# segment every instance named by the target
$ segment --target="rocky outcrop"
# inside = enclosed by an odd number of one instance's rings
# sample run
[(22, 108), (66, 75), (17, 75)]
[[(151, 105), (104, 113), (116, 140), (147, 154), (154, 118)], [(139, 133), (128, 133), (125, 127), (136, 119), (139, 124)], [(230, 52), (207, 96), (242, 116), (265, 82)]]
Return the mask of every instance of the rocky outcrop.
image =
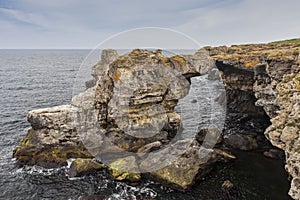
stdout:
[(18, 164), (36, 165), (35, 164), (49, 168), (58, 166), (67, 165), (67, 158), (91, 158), (92, 156), (82, 143), (76, 131), (74, 120), (70, 105), (64, 105), (50, 108), (35, 110), (28, 113), (28, 120), (31, 124), (32, 128), (28, 132), (25, 138), (22, 139), (14, 151), (14, 157), (18, 158)]
[(98, 81), (100, 76), (103, 75), (103, 72), (107, 71), (109, 67), (109, 64), (113, 61), (119, 56), (116, 50), (112, 49), (103, 49), (101, 53), (101, 58), (99, 62), (95, 65), (92, 68), (91, 76), (92, 76), (91, 80), (88, 81), (84, 84), (86, 84), (86, 88), (91, 88), (96, 85), (97, 81)]
[(299, 137), (300, 133), (299, 124), (300, 117), (299, 108), (299, 94), (300, 90), (299, 85), (299, 73), (300, 69), (299, 62), (299, 44), (295, 43), (275, 43), (271, 44), (243, 45), (236, 46), (211, 48), (209, 46), (208, 49), (216, 61), (217, 66), (221, 72), (222, 80), (229, 90), (255, 97), (255, 105), (262, 108), (271, 119), (272, 125), (267, 128), (265, 132), (266, 137), (270, 140), (273, 145), (284, 150), (286, 155), (286, 169), (291, 176), (291, 188), (289, 194), (295, 199), (300, 199), (299, 169), (300, 165)]
[[(205, 134), (210, 136), (207, 147), (199, 147), (205, 138), (204, 131), (195, 139), (196, 132), (184, 135), (181, 127), (182, 121), (181, 116), (174, 111), (179, 100), (187, 95), (189, 91), (191, 77), (198, 76), (209, 71), (213, 63), (207, 59), (209, 55), (202, 50), (191, 56), (183, 56), (177, 55), (170, 57), (164, 56), (161, 50), (153, 51), (137, 49), (128, 54), (120, 56), (113, 50), (103, 50), (100, 63), (93, 67), (92, 80), (86, 83), (86, 91), (74, 97), (69, 105), (31, 111), (28, 115), (28, 120), (32, 126), (27, 135), (15, 149), (14, 154), (20, 164), (39, 165), (50, 167), (65, 165), (68, 158), (77, 158), (71, 166), (70, 176), (76, 176), (92, 170), (96, 168), (103, 169), (102, 165), (90, 159), (95, 158), (104, 164), (115, 180), (138, 181), (145, 172), (153, 179), (179, 189), (186, 190), (199, 178), (205, 175), (212, 167), (215, 162), (234, 158), (235, 157), (219, 149), (210, 149), (215, 139), (221, 142), (220, 132), (207, 130)], [(206, 152), (204, 156), (200, 157), (199, 151)], [(165, 176), (165, 171), (170, 174)]]
[[(220, 160), (227, 161), (231, 159), (235, 159), (235, 156), (228, 153), (219, 149), (211, 149), (201, 146), (197, 141), (189, 139), (192, 141), (179, 141), (182, 143), (186, 143), (189, 145), (181, 145), (181, 148), (185, 148), (184, 154), (182, 154), (173, 162), (166, 166), (161, 168), (144, 174), (144, 177), (149, 178), (156, 181), (161, 183), (169, 187), (184, 191), (188, 189), (201, 177), (203, 177), (207, 174), (212, 170), (212, 164)], [(150, 164), (146, 162), (142, 162), (141, 166)], [(169, 152), (169, 156), (175, 153), (173, 152)]]

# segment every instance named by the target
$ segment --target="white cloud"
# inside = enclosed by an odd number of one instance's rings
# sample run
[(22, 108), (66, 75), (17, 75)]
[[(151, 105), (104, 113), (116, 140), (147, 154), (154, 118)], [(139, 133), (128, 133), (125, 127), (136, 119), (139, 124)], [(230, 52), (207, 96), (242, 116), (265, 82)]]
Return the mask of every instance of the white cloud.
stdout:
[(46, 1), (32, 0), (19, 0), (18, 3), (12, 4), (7, 8), (0, 8), (0, 23), (5, 25), (0, 27), (1, 31), (0, 44), (0, 48), (65, 48), (67, 47), (72, 48), (76, 47), (91, 48), (111, 35), (128, 29), (140, 27), (149, 26), (173, 28), (189, 35), (197, 40), (204, 45), (216, 45), (238, 43), (267, 41), (271, 40), (295, 37), (299, 37), (300, 33), (300, 28), (298, 25), (300, 17), (298, 10), (300, 4), (300, 0), (288, 0), (284, 1), (272, 0), (266, 0), (262, 1), (256, 0), (201, 0), (166, 0), (162, 1), (158, 0), (151, 1), (131, 0), (92, 0), (88, 1), (74, 0), (67, 0), (63, 1), (57, 0)]
[(300, 26), (298, 26), (300, 19), (300, 12), (298, 12), (300, 5), (300, 1), (294, 0), (281, 1), (275, 0), (266, 0), (262, 1), (254, 0), (247, 0), (239, 4), (218, 8), (193, 11), (196, 12), (201, 13), (194, 19), (183, 25), (177, 26), (176, 29), (186, 32), (197, 39), (201, 44), (210, 45), (215, 45), (256, 42), (264, 42), (287, 38), (300, 37)]

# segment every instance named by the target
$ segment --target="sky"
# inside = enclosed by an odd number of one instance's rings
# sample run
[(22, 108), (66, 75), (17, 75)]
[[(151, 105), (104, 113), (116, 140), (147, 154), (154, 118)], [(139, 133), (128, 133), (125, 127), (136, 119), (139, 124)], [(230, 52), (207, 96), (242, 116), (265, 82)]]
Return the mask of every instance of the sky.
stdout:
[[(36, 49), (67, 49), (80, 48), (89, 49), (93, 48), (106, 39), (121, 32), (144, 27), (159, 27), (180, 32), (196, 40), (200, 46), (210, 45), (214, 46), (247, 43), (256, 43), (300, 37), (300, 0), (189, 0), (84, 0), (0, 0), (0, 49)], [(161, 42), (167, 37), (161, 37), (157, 34), (155, 39)]]

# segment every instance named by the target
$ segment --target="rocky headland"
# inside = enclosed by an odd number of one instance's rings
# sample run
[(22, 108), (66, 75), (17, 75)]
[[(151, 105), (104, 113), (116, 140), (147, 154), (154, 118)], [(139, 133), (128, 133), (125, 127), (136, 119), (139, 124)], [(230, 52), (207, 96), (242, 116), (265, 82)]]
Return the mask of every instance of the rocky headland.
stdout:
[[(28, 113), (28, 120), (32, 127), (14, 150), (14, 155), (20, 165), (40, 165), (48, 168), (67, 165), (67, 159), (74, 159), (69, 172), (70, 176), (79, 176), (94, 170), (107, 170), (115, 180), (137, 181), (142, 178), (150, 179), (179, 190), (187, 190), (199, 179), (205, 176), (217, 162), (226, 162), (236, 157), (230, 153), (230, 149), (253, 150), (261, 149), (268, 157), (280, 157), (281, 149), (285, 152), (286, 169), (291, 177), (290, 197), (300, 200), (300, 136), (300, 85), (299, 42), (283, 42), (269, 44), (239, 45), (228, 47), (204, 47), (192, 55), (176, 55), (168, 58), (160, 50), (152, 51), (137, 49), (126, 55), (120, 55), (114, 50), (103, 50), (101, 60), (93, 67), (91, 80), (86, 83), (87, 90), (73, 98), (71, 104), (32, 111)], [(222, 94), (215, 100), (227, 107), (227, 117), (224, 130), (203, 129), (184, 137), (181, 129), (182, 117), (174, 111), (179, 100), (189, 94), (190, 78), (208, 73), (209, 79), (218, 81), (219, 78), (226, 85), (226, 94)], [(199, 152), (206, 152), (200, 157)], [(157, 167), (156, 163), (164, 163)]]

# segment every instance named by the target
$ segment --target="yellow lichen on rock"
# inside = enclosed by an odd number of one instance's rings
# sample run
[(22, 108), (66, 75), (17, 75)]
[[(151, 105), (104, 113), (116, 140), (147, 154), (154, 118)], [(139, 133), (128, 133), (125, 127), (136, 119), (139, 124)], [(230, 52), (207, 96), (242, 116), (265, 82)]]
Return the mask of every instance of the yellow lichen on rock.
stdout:
[(172, 56), (171, 59), (177, 63), (179, 67), (183, 67), (186, 66), (187, 62), (185, 58), (179, 55), (174, 55), (176, 56)]
[(113, 79), (116, 81), (120, 80), (121, 74), (118, 70), (116, 70), (113, 76)]
[(294, 60), (299, 54), (300, 49), (298, 45), (294, 43), (289, 43), (279, 44), (276, 43), (272, 44), (260, 44), (238, 45), (234, 45), (226, 49), (217, 47), (210, 49), (210, 54), (214, 60), (221, 61), (228, 63), (235, 66), (242, 66), (246, 68), (253, 68), (260, 64), (268, 60), (274, 59), (277, 60)]
[(80, 176), (91, 173), (91, 172), (99, 170), (104, 169), (104, 165), (93, 160), (94, 159), (89, 158), (83, 159), (85, 158), (77, 158), (77, 159), (73, 161), (70, 167), (69, 172), (69, 176), (71, 177)]
[(34, 146), (32, 142), (31, 142), (29, 138), (22, 138), (19, 144), (19, 146), (26, 147), (33, 147)]
[(133, 182), (137, 181), (141, 179), (141, 176), (139, 172), (138, 174), (138, 167), (135, 160), (135, 157), (131, 156), (129, 157), (127, 157), (118, 159), (110, 164), (109, 166), (109, 170), (112, 176), (115, 180), (122, 181), (126, 180), (129, 181)]

